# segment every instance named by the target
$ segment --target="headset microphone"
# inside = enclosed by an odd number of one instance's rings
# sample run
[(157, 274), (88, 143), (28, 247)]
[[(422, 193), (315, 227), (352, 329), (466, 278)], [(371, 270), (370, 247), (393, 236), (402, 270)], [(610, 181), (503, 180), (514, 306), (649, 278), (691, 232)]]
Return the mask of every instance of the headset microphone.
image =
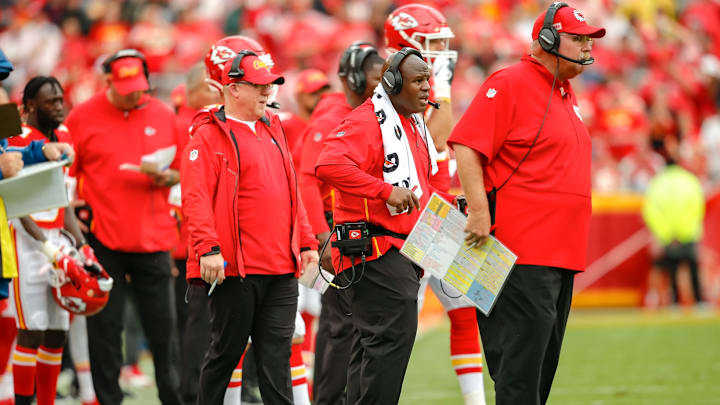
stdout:
[(440, 104), (435, 102), (429, 101), (429, 99), (427, 103), (436, 109), (440, 109)]
[(266, 106), (270, 108), (276, 109), (280, 109), (280, 103), (276, 101), (272, 101), (274, 102), (267, 103)]
[(584, 66), (593, 64), (595, 60), (595, 59), (591, 57), (587, 59), (580, 59), (582, 60), (573, 59), (563, 55), (556, 51), (551, 51), (550, 53), (561, 58), (574, 63), (579, 64)]

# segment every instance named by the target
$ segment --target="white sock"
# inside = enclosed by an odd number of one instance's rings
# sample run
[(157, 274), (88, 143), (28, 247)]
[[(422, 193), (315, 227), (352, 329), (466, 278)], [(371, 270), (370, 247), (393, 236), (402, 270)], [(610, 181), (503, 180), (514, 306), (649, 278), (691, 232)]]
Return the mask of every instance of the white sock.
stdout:
[(242, 386), (238, 386), (236, 387), (227, 387), (224, 397), (223, 405), (241, 405), (241, 392)]
[(294, 402), (293, 400), (294, 405), (310, 405), (311, 403), (309, 398), (309, 394), (308, 387), (307, 383), (303, 383), (298, 385), (293, 385), (293, 396)]
[(471, 372), (473, 373), (459, 374), (458, 376), (458, 380), (465, 399), (465, 405), (485, 405), (484, 389), (482, 372)]
[(90, 402), (96, 399), (91, 373), (88, 369), (83, 371), (78, 371), (77, 374), (79, 390), (79, 397), (82, 402)]
[(4, 374), (0, 378), (0, 400), (14, 399), (14, 388), (13, 383), (12, 368), (10, 360), (8, 366)]
[(96, 399), (90, 368), (88, 343), (86, 321), (86, 317), (82, 316), (75, 316), (70, 326), (69, 333), (70, 349), (70, 353), (77, 372), (79, 391), (79, 397), (82, 402), (90, 402)]

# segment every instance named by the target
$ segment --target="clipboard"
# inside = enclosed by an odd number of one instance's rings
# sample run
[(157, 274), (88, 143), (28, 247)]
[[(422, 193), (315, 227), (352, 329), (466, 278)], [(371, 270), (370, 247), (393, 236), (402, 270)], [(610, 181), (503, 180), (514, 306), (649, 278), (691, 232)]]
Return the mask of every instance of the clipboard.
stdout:
[(17, 104), (13, 103), (9, 103), (7, 104), (0, 104), (0, 139), (4, 139), (21, 134), (22, 133), (21, 120)]

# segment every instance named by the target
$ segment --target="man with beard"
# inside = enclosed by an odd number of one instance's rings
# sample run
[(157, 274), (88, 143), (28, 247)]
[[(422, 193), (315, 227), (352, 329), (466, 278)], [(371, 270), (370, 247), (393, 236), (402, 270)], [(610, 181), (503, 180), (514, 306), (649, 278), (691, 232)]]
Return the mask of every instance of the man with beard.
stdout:
[[(57, 378), (60, 371), (62, 353), (69, 326), (69, 313), (52, 300), (49, 291), (48, 278), (42, 276), (49, 271), (58, 255), (74, 255), (73, 249), (77, 249), (83, 258), (97, 264), (93, 251), (85, 241), (72, 210), (56, 208), (11, 221), (15, 229), (19, 277), (13, 281), (12, 300), (18, 332), (17, 343), (13, 356), (13, 374), (16, 404), (30, 404), (33, 394), (37, 394), (37, 404), (52, 404), (55, 398)], [(37, 76), (28, 82), (23, 92), (23, 105), (27, 116), (21, 135), (9, 139), (8, 145), (22, 147), (34, 142), (70, 142), (70, 135), (61, 124), (65, 117), (63, 89), (54, 77)], [(89, 404), (95, 401), (87, 369), (80, 382)], [(73, 238), (65, 237), (62, 230), (69, 232)], [(79, 335), (79, 344), (86, 339)]]

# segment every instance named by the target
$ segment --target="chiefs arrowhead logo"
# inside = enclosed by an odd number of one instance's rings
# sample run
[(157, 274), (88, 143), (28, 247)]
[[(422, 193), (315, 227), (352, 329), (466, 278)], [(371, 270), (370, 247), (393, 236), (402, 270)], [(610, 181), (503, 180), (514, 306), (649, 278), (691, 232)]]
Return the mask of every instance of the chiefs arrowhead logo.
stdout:
[(213, 46), (211, 54), (210, 59), (212, 63), (221, 67), (222, 70), (224, 63), (233, 58), (237, 55), (235, 51), (225, 46), (219, 45), (221, 46)]
[(360, 239), (361, 237), (361, 231), (359, 230), (350, 230), (349, 233), (349, 239)]
[(399, 31), (414, 28), (419, 25), (416, 19), (412, 16), (406, 13), (402, 12), (391, 18), (391, 24), (395, 30)]

